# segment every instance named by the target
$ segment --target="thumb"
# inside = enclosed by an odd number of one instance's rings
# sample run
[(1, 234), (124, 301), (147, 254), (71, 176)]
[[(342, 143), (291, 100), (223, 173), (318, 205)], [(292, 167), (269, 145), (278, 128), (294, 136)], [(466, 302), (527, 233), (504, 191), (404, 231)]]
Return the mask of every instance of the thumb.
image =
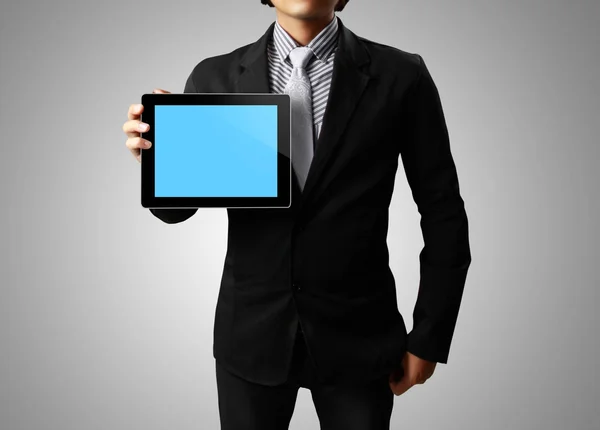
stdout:
[(153, 93), (164, 94), (170, 94), (170, 92), (169, 91), (158, 88), (155, 88), (153, 91)]
[(399, 381), (390, 381), (389, 385), (396, 396), (402, 395), (412, 387), (412, 385), (407, 374), (405, 372)]

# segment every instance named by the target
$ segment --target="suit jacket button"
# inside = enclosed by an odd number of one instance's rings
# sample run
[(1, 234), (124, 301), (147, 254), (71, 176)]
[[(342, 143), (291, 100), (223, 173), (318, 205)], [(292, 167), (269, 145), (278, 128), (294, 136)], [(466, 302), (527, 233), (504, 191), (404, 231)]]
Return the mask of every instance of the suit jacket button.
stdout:
[(301, 288), (299, 284), (294, 284), (293, 287), (297, 290), (299, 291)]

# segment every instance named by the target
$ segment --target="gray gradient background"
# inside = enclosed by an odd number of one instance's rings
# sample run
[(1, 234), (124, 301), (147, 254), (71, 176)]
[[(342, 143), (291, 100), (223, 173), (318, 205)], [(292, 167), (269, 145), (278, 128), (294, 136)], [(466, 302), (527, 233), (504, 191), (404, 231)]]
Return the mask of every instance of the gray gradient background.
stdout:
[[(3, 430), (98, 430), (219, 429), (212, 336), (214, 314), (227, 238), (226, 209), (204, 209), (180, 225), (166, 225), (140, 206), (140, 166), (126, 148), (122, 127), (129, 105), (157, 86), (180, 93), (192, 68), (205, 57), (221, 54), (258, 39), (275, 18), (275, 12), (255, 0), (73, 1), (2, 1), (0, 12), (1, 199), (0, 426)], [(469, 220), (473, 260), (447, 366), (439, 364), (431, 380), (394, 399), (393, 429), (600, 429), (599, 324), (599, 185), (600, 55), (600, 2), (595, 0), (417, 1), (352, 0), (340, 17), (358, 35), (423, 56), (440, 91)], [(400, 164), (390, 215), (389, 245), (391, 265), (398, 285), (398, 304), (410, 331), (419, 278), (418, 254), (423, 244), (418, 214)], [(309, 391), (300, 389), (291, 430), (320, 428)]]

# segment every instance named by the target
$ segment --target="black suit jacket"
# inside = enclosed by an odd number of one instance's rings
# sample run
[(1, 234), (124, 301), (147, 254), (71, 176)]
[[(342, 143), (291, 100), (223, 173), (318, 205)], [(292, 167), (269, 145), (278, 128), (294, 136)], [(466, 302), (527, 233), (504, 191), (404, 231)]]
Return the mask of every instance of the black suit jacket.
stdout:
[[(438, 92), (422, 57), (359, 37), (339, 22), (339, 46), (335, 56), (331, 88), (322, 128), (303, 193), (294, 180), (290, 209), (228, 209), (228, 243), (215, 315), (213, 356), (229, 370), (248, 380), (268, 385), (284, 383), (289, 368), (297, 325), (300, 321), (314, 365), (322, 382), (362, 382), (399, 368), (406, 349), (424, 359), (446, 364), (471, 256), (468, 238), (468, 224)], [(390, 269), (387, 243), (388, 211), (400, 156), (421, 220), (424, 246), (420, 255), (420, 282), (410, 335), (398, 310), (395, 281)], [(226, 54), (204, 59), (191, 71), (184, 92), (269, 93), (266, 44), (274, 26), (274, 22), (260, 39)], [(193, 216), (198, 209), (151, 209), (152, 213), (166, 223), (179, 223)]]

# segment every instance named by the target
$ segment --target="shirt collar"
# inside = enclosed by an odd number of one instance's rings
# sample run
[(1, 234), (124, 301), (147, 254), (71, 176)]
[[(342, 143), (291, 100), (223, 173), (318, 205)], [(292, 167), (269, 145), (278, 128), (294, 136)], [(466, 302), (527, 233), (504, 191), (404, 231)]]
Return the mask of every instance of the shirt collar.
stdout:
[[(337, 16), (334, 15), (333, 20), (317, 35), (309, 43), (307, 47), (311, 48), (316, 58), (324, 63), (337, 45), (338, 27)], [(282, 62), (288, 61), (288, 55), (294, 48), (300, 46), (280, 25), (276, 20), (272, 36), (279, 57)]]

